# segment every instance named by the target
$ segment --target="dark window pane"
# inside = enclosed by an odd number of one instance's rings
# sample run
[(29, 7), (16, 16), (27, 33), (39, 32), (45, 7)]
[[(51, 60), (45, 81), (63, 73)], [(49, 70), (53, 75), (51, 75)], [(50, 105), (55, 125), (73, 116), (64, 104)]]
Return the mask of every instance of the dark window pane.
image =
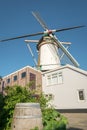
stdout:
[(31, 84), (30, 88), (32, 89), (35, 89), (36, 87), (36, 75), (32, 73), (30, 73), (30, 86)]
[(21, 74), (21, 78), (27, 77), (26, 76), (26, 72), (24, 72)]
[(10, 78), (8, 78), (7, 81), (7, 83), (10, 83)]
[(83, 90), (79, 90), (79, 98), (80, 100), (84, 100), (84, 91)]
[(4, 89), (4, 84), (5, 82), (3, 80), (2, 85), (2, 92)]
[(14, 76), (14, 81), (18, 80), (17, 79), (17, 75)]

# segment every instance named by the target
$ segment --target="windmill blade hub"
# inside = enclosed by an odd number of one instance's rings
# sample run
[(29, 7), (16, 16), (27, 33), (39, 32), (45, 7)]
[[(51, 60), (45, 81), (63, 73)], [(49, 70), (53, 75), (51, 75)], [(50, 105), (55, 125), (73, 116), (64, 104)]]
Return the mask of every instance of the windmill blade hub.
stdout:
[(43, 32), (45, 33), (43, 34), (51, 34), (57, 31), (55, 30), (47, 30)]

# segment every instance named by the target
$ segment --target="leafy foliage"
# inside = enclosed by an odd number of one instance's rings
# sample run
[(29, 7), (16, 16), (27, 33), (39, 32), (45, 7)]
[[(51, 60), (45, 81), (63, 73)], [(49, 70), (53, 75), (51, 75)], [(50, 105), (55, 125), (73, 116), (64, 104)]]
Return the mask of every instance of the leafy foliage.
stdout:
[(33, 129), (30, 130), (39, 130), (39, 128), (37, 127), (36, 127)]
[[(43, 130), (65, 130), (66, 128), (67, 121), (66, 118), (59, 113), (53, 108), (49, 108), (48, 105), (48, 103), (49, 99), (46, 99), (43, 94), (39, 95), (39, 97), (37, 98), (31, 95), (34, 95), (34, 92), (32, 91), (27, 87), (15, 86), (11, 86), (13, 87), (6, 87), (6, 88), (5, 92), (6, 90), (7, 95), (3, 97), (4, 96), (0, 95), (0, 130), (10, 130), (11, 126), (12, 119), (15, 105), (16, 105), (16, 103), (33, 102), (39, 102), (41, 106), (43, 122), (43, 126), (44, 126)], [(38, 130), (37, 126), (36, 128), (32, 129), (34, 130)]]
[(53, 108), (48, 108), (44, 110), (43, 113), (43, 120), (44, 130), (66, 130), (67, 119)]
[(0, 126), (0, 130), (5, 130), (3, 129), (7, 130), (10, 130), (11, 122), (12, 122), (12, 118), (14, 110), (14, 108), (16, 104), (16, 103), (20, 103), (21, 101), (21, 103), (28, 102), (36, 102), (36, 99), (34, 98), (32, 98), (32, 93), (29, 91), (28, 91), (26, 87), (16, 86), (8, 87), (10, 86), (6, 87), (6, 90), (5, 90), (7, 94), (4, 98), (3, 96), (2, 99), (0, 99), (1, 102), (3, 102), (3, 106), (1, 107), (0, 108), (2, 108), (1, 112), (0, 113), (0, 119), (1, 117)]

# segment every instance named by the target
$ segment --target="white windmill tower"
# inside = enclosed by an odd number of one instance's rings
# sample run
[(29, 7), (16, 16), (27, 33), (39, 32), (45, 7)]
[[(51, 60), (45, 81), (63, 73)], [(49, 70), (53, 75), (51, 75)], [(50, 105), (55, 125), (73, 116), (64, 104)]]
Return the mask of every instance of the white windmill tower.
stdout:
[[(27, 42), (27, 46), (29, 50), (29, 52), (30, 52), (35, 64), (35, 66), (42, 71), (44, 71), (59, 67), (60, 65), (61, 67), (61, 61), (60, 61), (64, 55), (64, 54), (63, 52), (61, 56), (60, 57), (58, 51), (59, 47), (56, 42), (52, 39), (50, 39), (52, 38), (48, 36), (44, 36), (39, 40), (25, 40), (26, 44)], [(37, 43), (38, 57), (38, 63), (37, 61), (34, 54), (32, 49), (29, 43)], [(72, 43), (68, 42), (61, 42), (61, 44), (71, 45), (70, 44)], [(68, 49), (68, 45), (67, 48), (65, 49)]]
[(63, 44), (71, 44), (69, 43), (64, 43), (59, 41), (54, 34), (56, 32), (64, 31), (83, 27), (85, 26), (77, 26), (66, 28), (54, 30), (49, 30), (45, 23), (44, 22), (41, 18), (39, 14), (34, 12), (32, 12), (33, 15), (41, 25), (44, 29), (45, 30), (44, 32), (40, 32), (32, 34), (29, 34), (21, 36), (10, 38), (2, 40), (0, 40), (0, 42), (9, 41), (9, 40), (13, 40), (21, 38), (25, 38), (27, 37), (39, 35), (43, 35), (40, 40), (26, 40), (24, 41), (28, 43), (31, 42), (35, 42), (37, 43), (38, 57), (38, 65), (37, 62), (34, 57), (33, 53), (29, 45), (30, 44), (27, 44), (31, 54), (34, 60), (35, 64), (39, 67), (41, 67), (41, 71), (51, 70), (52, 69), (60, 66), (61, 65), (60, 60), (60, 58), (58, 54), (58, 49), (60, 48), (62, 50), (63, 54), (67, 54), (66, 55), (70, 60), (73, 64), (74, 66), (79, 67), (79, 64), (78, 63), (74, 58), (64, 46)]

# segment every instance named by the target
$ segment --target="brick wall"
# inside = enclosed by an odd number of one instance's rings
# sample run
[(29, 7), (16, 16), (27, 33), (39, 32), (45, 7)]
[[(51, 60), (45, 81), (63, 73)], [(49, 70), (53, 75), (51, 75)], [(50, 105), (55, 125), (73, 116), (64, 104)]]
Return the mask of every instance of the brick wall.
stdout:
[(7, 86), (11, 86), (18, 85), (22, 86), (22, 87), (27, 85), (28, 83), (29, 85), (30, 79), (30, 72), (35, 78), (35, 89), (41, 91), (42, 90), (41, 85), (42, 85), (42, 81), (41, 72), (40, 71), (33, 68), (29, 66), (27, 66), (23, 68), (14, 72), (15, 73), (12, 73), (4, 77), (3, 78), (1, 82), (0, 80), (0, 90), (1, 92), (3, 87), (4, 88)]

